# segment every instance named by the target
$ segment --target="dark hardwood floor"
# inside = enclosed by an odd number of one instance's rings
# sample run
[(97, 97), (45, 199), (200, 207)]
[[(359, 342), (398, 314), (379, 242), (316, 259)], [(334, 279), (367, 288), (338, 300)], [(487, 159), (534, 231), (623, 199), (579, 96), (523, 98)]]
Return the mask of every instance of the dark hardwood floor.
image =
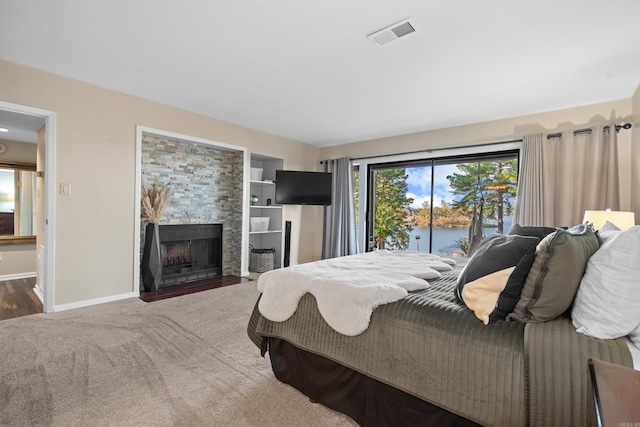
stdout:
[(251, 280), (237, 276), (224, 276), (183, 284), (173, 285), (160, 288), (158, 291), (146, 292), (140, 292), (140, 299), (146, 302), (151, 302), (174, 297), (222, 287), (249, 281)]
[(30, 278), (18, 279), (12, 280), (0, 281), (0, 320), (4, 320), (43, 312), (43, 307), (41, 302), (38, 298), (33, 290), (36, 280), (35, 276)]

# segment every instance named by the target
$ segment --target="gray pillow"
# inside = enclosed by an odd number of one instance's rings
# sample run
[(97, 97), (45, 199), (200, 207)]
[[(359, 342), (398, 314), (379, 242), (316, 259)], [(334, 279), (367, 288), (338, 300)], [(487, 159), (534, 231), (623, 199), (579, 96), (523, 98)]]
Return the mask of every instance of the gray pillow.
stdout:
[(608, 221), (606, 221), (604, 225), (597, 231), (596, 230), (596, 235), (598, 239), (601, 247), (607, 241), (621, 232), (620, 228), (619, 228), (614, 224)]
[(543, 322), (551, 320), (561, 315), (570, 308), (590, 257), (599, 249), (599, 242), (592, 227), (585, 223), (566, 230), (560, 229), (548, 235), (538, 244), (535, 259), (527, 277), (520, 298), (513, 311), (507, 318), (523, 322)]
[(537, 238), (542, 239), (547, 235), (552, 233), (556, 231), (557, 229), (553, 227), (535, 226), (522, 226), (518, 224), (513, 224), (506, 235), (515, 235), (528, 236), (539, 237)]
[(535, 237), (514, 235), (508, 236), (495, 233), (483, 239), (477, 250), (458, 277), (456, 292), (458, 299), (464, 302), (474, 312), (476, 316), (486, 324), (499, 320), (503, 320), (513, 309), (518, 300), (527, 275), (535, 257), (536, 244), (541, 240)]

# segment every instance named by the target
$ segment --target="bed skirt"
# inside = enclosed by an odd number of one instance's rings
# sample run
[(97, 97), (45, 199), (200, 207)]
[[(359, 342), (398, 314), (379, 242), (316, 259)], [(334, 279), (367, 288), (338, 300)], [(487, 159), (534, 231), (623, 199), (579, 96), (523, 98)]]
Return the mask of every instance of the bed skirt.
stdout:
[(406, 426), (439, 427), (445, 426), (460, 427), (476, 427), (480, 425), (414, 396), (383, 383), (321, 356), (302, 350), (283, 340), (269, 337), (268, 344), (272, 368), (277, 379), (296, 388), (311, 399), (339, 412), (346, 414), (362, 426)]

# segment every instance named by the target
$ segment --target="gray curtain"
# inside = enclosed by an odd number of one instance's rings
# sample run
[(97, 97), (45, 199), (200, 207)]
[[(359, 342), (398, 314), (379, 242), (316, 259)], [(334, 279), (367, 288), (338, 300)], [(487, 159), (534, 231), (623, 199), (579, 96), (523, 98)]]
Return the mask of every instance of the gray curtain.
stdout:
[(531, 226), (572, 226), (582, 222), (585, 210), (602, 210), (607, 209), (620, 210), (617, 136), (614, 123), (605, 131), (603, 126), (594, 126), (590, 132), (580, 132), (566, 131), (550, 138), (541, 134), (524, 136), (521, 155), (514, 223)]
[(358, 253), (358, 245), (356, 232), (355, 211), (353, 188), (353, 175), (350, 158), (344, 158), (324, 161), (326, 172), (332, 172), (332, 204), (324, 209), (324, 225), (322, 259), (326, 259)]

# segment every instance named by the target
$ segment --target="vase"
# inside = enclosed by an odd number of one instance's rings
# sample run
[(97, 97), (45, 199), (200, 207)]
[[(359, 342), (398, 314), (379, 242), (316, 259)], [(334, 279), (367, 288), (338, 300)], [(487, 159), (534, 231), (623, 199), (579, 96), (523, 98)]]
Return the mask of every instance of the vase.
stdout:
[(148, 223), (146, 227), (144, 247), (143, 252), (141, 266), (141, 275), (145, 291), (149, 292), (158, 290), (162, 275), (162, 264), (160, 246), (159, 225), (156, 223)]

